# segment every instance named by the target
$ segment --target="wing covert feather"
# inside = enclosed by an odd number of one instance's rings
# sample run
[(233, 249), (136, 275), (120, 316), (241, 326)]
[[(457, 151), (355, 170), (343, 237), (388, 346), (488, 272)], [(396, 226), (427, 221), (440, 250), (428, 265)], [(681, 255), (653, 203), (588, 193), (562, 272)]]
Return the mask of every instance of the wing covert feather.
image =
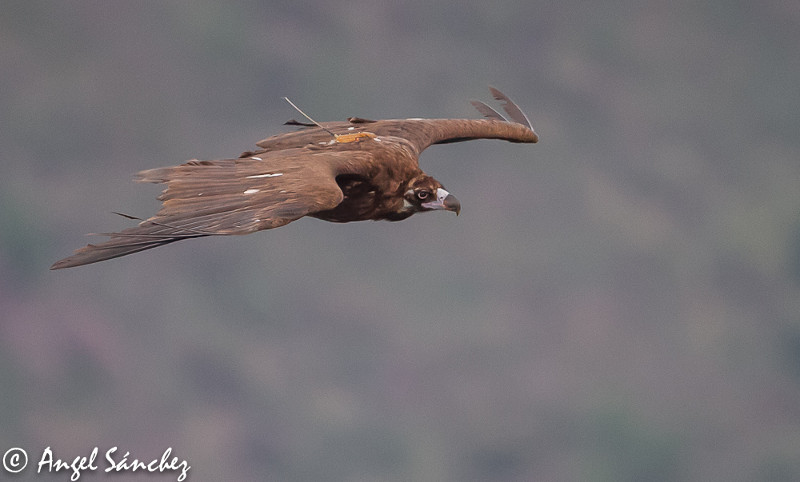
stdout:
[(137, 180), (141, 182), (166, 183), (167, 189), (157, 198), (163, 202), (163, 207), (152, 220), (178, 227), (184, 227), (210, 234), (243, 234), (284, 225), (307, 214), (336, 207), (342, 198), (342, 193), (335, 181), (335, 167), (317, 159), (305, 159), (299, 154), (280, 157), (273, 155), (257, 159), (250, 158), (209, 161), (191, 161), (180, 166), (150, 170), (139, 173)]

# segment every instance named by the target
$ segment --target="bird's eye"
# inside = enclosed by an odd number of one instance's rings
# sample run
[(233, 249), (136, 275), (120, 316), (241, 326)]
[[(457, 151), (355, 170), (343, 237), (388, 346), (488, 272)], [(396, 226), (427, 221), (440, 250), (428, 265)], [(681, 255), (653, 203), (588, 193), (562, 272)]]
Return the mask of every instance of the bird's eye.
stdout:
[(427, 198), (430, 194), (428, 191), (422, 190), (416, 193), (418, 199), (423, 200)]

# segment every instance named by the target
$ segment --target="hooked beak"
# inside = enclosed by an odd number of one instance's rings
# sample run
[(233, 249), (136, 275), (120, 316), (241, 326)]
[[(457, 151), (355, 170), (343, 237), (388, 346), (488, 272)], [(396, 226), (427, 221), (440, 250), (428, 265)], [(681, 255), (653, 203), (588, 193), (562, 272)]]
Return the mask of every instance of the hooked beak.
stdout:
[(446, 210), (455, 212), (457, 216), (461, 209), (460, 203), (457, 198), (444, 189), (438, 188), (436, 192), (436, 200), (429, 202), (420, 204), (424, 208), (432, 210)]

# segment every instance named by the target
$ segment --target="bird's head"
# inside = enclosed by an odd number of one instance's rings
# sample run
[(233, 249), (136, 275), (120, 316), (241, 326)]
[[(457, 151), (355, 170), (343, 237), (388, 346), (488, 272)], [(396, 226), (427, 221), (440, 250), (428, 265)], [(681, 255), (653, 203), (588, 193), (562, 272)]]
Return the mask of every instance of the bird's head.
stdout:
[(458, 216), (461, 208), (459, 201), (443, 187), (441, 183), (427, 175), (421, 175), (411, 180), (408, 184), (404, 193), (403, 202), (403, 211), (412, 213), (435, 210), (446, 210), (455, 212)]

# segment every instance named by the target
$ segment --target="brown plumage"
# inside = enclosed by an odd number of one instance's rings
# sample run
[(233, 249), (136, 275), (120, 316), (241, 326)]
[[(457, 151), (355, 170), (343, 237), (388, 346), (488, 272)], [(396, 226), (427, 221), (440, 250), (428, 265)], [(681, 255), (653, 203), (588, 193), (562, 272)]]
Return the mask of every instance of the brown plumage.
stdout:
[(90, 244), (52, 265), (51, 269), (73, 267), (122, 256), (184, 239), (215, 235), (245, 234), (281, 226), (305, 216), (336, 222), (368, 220), (402, 220), (418, 212), (436, 210), (460, 211), (460, 204), (442, 185), (419, 168), (418, 156), (430, 145), (485, 138), (534, 143), (539, 139), (524, 114), (510, 99), (496, 89), (490, 88), (494, 98), (500, 101), (510, 121), (482, 102), (473, 101), (473, 105), (488, 119), (432, 119), (370, 120), (352, 117), (345, 122), (305, 123), (290, 120), (287, 124), (302, 127), (297, 131), (273, 136), (258, 142), (258, 150), (243, 153), (239, 158), (208, 161), (192, 160), (178, 166), (141, 171), (135, 179), (140, 182), (164, 183), (167, 187), (159, 197), (164, 206), (156, 215), (118, 233), (108, 233), (109, 240), (99, 244)]

